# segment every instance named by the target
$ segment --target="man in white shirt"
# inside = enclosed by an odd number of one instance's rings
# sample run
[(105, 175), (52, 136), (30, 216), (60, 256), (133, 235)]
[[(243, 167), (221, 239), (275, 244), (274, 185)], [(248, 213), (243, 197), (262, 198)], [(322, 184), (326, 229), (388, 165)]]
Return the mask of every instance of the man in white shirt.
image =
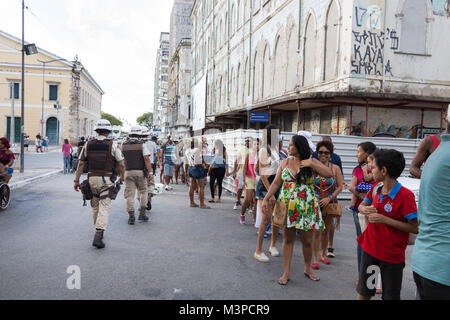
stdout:
[(147, 186), (148, 190), (147, 191), (148, 193), (147, 210), (151, 210), (152, 206), (151, 205), (151, 200), (153, 196), (155, 188), (154, 176), (156, 169), (156, 164), (157, 148), (156, 144), (157, 138), (158, 137), (154, 136), (150, 139), (152, 140), (148, 140), (148, 137), (150, 134), (149, 128), (143, 127), (142, 135), (142, 139), (145, 141), (144, 144), (148, 150), (149, 154), (150, 161), (152, 165), (153, 175), (152, 175), (150, 180), (147, 181)]

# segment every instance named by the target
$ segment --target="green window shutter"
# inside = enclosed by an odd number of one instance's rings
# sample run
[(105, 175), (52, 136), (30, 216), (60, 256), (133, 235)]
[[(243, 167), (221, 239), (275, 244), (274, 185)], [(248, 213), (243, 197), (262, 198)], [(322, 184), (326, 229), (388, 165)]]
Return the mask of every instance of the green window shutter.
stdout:
[(19, 99), (20, 97), (20, 83), (14, 83), (14, 99)]
[(54, 101), (58, 100), (58, 85), (49, 85), (49, 99), (50, 101)]

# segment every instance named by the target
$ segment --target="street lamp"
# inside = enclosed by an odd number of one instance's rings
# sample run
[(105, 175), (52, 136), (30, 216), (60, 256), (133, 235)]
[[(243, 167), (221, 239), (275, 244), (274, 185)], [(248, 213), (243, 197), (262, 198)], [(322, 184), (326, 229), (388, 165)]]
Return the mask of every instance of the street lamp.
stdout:
[(38, 50), (34, 44), (29, 44), (25, 45), (24, 36), (24, 18), (25, 4), (24, 0), (22, 0), (22, 49), (21, 47), (22, 55), (22, 70), (21, 74), (22, 76), (21, 99), (21, 142), (20, 165), (20, 173), (24, 173), (24, 122), (25, 114), (24, 105), (25, 107), (24, 99), (25, 89), (24, 91), (25, 83), (25, 75), (24, 71), (25, 59), (25, 52), (27, 55), (36, 54)]
[(67, 61), (67, 60), (63, 58), (58, 58), (60, 59), (55, 59), (47, 61), (43, 61), (38, 59), (37, 61), (43, 64), (43, 70), (42, 89), (42, 100), (41, 119), (41, 134), (44, 135), (45, 135), (43, 131), (44, 131), (44, 111), (45, 91), (45, 68), (47, 63), (51, 63), (57, 61)]

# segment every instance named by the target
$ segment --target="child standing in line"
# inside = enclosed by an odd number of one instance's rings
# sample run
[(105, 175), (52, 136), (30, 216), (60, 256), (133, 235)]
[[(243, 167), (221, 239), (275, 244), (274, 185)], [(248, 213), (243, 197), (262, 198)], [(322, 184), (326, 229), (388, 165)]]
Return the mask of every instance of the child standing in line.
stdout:
[(395, 150), (382, 149), (374, 153), (372, 166), (374, 179), (378, 182), (383, 182), (383, 186), (374, 186), (359, 207), (359, 211), (368, 217), (368, 225), (366, 229), (357, 239), (362, 249), (359, 281), (357, 289), (358, 295), (357, 300), (368, 300), (375, 295), (377, 274), (381, 274), (382, 282), (382, 300), (400, 300), (403, 272), (405, 265), (405, 252), (409, 238), (409, 233), (418, 233), (417, 208), (414, 194), (408, 189), (402, 186), (397, 180), (405, 168), (405, 160), (403, 154)]

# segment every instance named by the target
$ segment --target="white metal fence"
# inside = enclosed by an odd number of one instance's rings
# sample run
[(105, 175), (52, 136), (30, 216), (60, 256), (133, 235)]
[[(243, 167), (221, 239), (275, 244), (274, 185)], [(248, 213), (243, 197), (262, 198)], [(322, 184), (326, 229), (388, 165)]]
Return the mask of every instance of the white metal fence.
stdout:
[[(384, 138), (378, 137), (363, 137), (340, 135), (331, 135), (336, 153), (341, 157), (344, 177), (345, 181), (349, 184), (352, 176), (353, 169), (357, 166), (356, 153), (358, 144), (367, 141), (373, 142), (377, 147), (395, 149), (403, 153), (406, 161), (406, 166), (402, 176), (409, 176), (409, 172), (410, 164), (415, 154), (420, 141), (419, 139)], [(245, 130), (241, 129), (222, 133), (211, 134), (205, 136), (211, 153), (214, 140), (221, 139), (227, 150), (229, 170), (232, 170), (238, 152), (244, 145), (245, 137), (262, 138), (262, 130)], [(231, 177), (224, 179), (224, 188), (232, 193), (236, 193), (235, 180)], [(282, 132), (283, 140), (283, 146), (286, 150), (290, 140), (295, 133), (291, 132)], [(351, 194), (347, 189), (340, 194), (339, 198), (345, 200), (351, 199)], [(312, 140), (315, 144), (320, 141), (323, 135), (317, 134), (313, 134)]]

